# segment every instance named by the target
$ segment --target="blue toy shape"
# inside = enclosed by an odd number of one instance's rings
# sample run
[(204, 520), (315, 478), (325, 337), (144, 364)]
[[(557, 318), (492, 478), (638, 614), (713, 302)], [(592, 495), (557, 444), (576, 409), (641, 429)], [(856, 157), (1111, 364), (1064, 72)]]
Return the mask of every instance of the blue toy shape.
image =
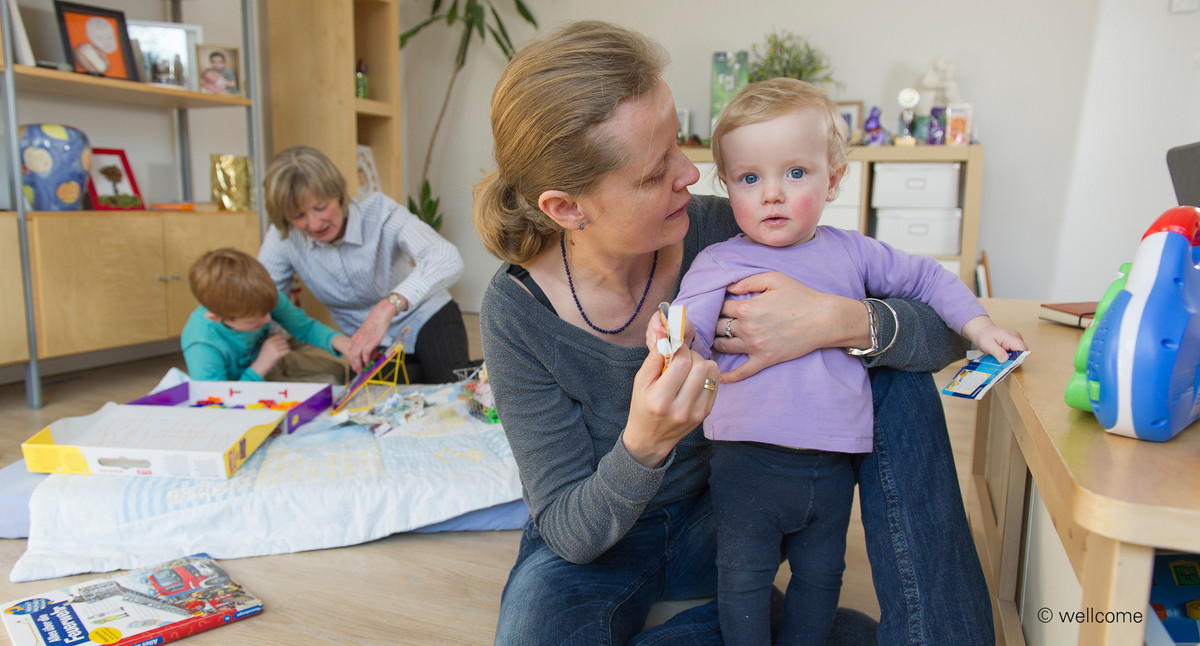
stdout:
[(1200, 372), (1200, 260), (1200, 208), (1185, 206), (1167, 210), (1146, 233), (1121, 288), (1092, 327), (1087, 363), (1088, 393), (1092, 409), (1102, 427), (1109, 432), (1152, 441), (1168, 441), (1200, 416)]

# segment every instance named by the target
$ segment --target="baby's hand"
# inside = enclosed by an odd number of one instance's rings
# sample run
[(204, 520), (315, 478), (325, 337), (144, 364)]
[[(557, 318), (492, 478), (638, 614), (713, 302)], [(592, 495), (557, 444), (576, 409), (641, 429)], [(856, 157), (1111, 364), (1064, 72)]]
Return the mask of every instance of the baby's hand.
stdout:
[(975, 344), (979, 350), (994, 357), (1001, 362), (1008, 361), (1008, 351), (1023, 351), (1028, 349), (1020, 333), (1014, 330), (998, 326), (987, 316), (980, 316), (970, 320), (963, 328), (962, 335)]
[(333, 348), (344, 357), (350, 353), (352, 344), (350, 338), (344, 335), (337, 335), (332, 339), (331, 344)]

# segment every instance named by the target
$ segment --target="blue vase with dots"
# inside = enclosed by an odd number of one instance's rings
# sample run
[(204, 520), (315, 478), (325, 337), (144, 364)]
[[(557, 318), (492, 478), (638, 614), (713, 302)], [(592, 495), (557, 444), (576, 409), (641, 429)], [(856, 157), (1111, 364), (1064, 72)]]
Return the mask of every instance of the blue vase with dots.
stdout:
[(23, 193), (27, 208), (36, 211), (64, 211), (81, 209), (84, 194), (86, 190), (91, 159), (91, 150), (88, 138), (78, 128), (57, 124), (25, 124), (19, 128), (19, 143), (21, 154)]

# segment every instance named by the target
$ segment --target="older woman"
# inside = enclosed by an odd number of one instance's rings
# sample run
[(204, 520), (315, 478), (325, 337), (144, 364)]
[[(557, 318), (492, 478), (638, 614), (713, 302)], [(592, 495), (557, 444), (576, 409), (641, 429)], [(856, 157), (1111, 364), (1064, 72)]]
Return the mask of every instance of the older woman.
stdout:
[(460, 310), (447, 290), (462, 275), (463, 261), (457, 249), (429, 226), (385, 194), (373, 193), (350, 201), (344, 177), (328, 157), (313, 148), (298, 146), (279, 152), (269, 165), (264, 183), (264, 201), (271, 223), (258, 256), (280, 290), (287, 294), (293, 275), (299, 275), (308, 289), (329, 309), (337, 326), (352, 338), (348, 359), (355, 372), (370, 364), (378, 348), (403, 340), (407, 373), (413, 382), (445, 383), (457, 380), (453, 370), (469, 364), (467, 337)]
[[(715, 602), (683, 612), (659, 627), (642, 631), (651, 604), (660, 601), (715, 594), (715, 530), (707, 484), (710, 448), (698, 426), (711, 409), (718, 382), (716, 365), (685, 348), (667, 365), (643, 343), (655, 303), (672, 300), (682, 275), (700, 250), (737, 232), (728, 201), (689, 195), (699, 173), (675, 144), (676, 118), (672, 94), (661, 76), (667, 58), (661, 47), (637, 33), (606, 23), (581, 21), (523, 48), (508, 65), (494, 92), (491, 114), (497, 170), (478, 184), (475, 205), (476, 227), (487, 249), (506, 262), (486, 290), (481, 315), (484, 351), (498, 411), (517, 461), (531, 515), (502, 599), (497, 644), (721, 643)], [(878, 638), (885, 643), (969, 644), (992, 640), (990, 603), (965, 520), (938, 396), (929, 376), (877, 367), (871, 372), (876, 415), (875, 450), (857, 463), (864, 523), (883, 617)], [(777, 274), (766, 274), (730, 286), (732, 292), (758, 295), (725, 305), (717, 350), (750, 355), (733, 379), (820, 347), (864, 348), (877, 364), (932, 371), (961, 356), (965, 346), (923, 304), (892, 300), (874, 316), (882, 328), (872, 336), (867, 303), (814, 292)], [(843, 621), (830, 639), (856, 644)]]

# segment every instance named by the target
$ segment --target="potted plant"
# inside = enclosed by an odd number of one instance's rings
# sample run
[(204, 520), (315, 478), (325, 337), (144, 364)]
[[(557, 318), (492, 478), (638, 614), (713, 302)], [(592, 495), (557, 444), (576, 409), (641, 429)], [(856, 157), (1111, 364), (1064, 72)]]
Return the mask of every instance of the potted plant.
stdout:
[[(491, 0), (452, 0), (448, 8), (442, 13), (443, 0), (432, 0), (429, 17), (401, 34), (399, 48), (403, 49), (412, 37), (436, 21), (444, 19), (448, 26), (458, 25), (461, 29), (452, 72), (439, 114), (432, 132), (423, 167), (421, 188), (418, 201), (409, 196), (408, 209), (437, 230), (441, 228), (442, 216), (439, 212), (440, 198), (434, 196), (428, 177), (428, 173), (436, 140), (458, 76), (467, 61), (473, 33), (477, 33), (481, 42), (486, 43), (488, 33), (509, 60), (515, 51), (502, 19)], [(522, 0), (514, 0), (517, 11), (522, 18), (536, 28), (537, 22)]]
[(787, 77), (806, 81), (823, 88), (831, 85), (841, 87), (840, 83), (833, 78), (831, 65), (826, 54), (795, 34), (785, 31), (766, 34), (765, 43), (752, 45), (748, 75), (750, 83), (778, 77)]

